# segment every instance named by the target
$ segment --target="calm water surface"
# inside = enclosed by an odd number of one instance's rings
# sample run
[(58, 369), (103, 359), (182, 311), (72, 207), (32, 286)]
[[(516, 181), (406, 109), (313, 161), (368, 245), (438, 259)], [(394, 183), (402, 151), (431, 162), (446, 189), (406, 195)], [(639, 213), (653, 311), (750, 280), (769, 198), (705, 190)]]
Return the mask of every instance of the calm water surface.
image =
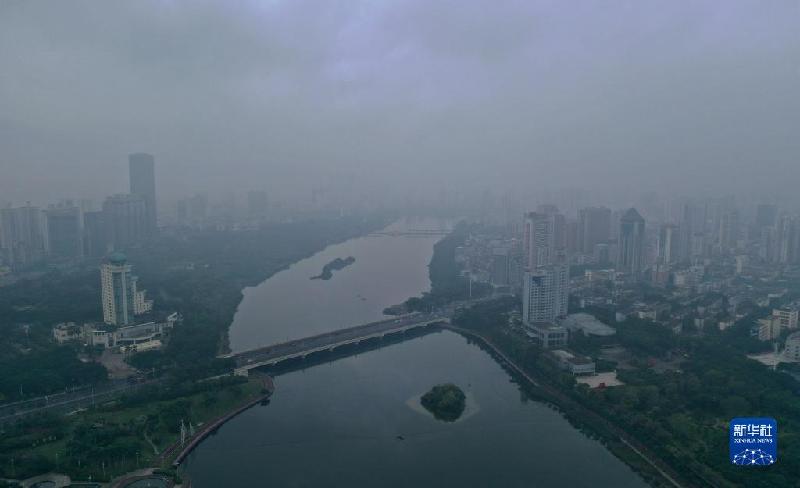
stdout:
[[(430, 288), (427, 266), (432, 255), (433, 246), (441, 237), (366, 236), (331, 246), (311, 257), (294, 264), (256, 287), (246, 288), (229, 333), (231, 350), (236, 352), (387, 318), (381, 313), (385, 307), (400, 303)], [(432, 229), (449, 228), (449, 222), (430, 219), (411, 219), (398, 222), (384, 230), (392, 232), (414, 229)], [(345, 258), (352, 255), (356, 260), (352, 265), (334, 272), (331, 280), (310, 280), (312, 276), (318, 275), (326, 264), (337, 258)]]
[[(643, 481), (601, 445), (573, 428), (556, 410), (525, 398), (506, 372), (488, 354), (455, 333), (440, 332), (275, 378), (276, 391), (269, 406), (256, 406), (226, 424), (191, 453), (184, 466), (195, 488), (280, 486), (285, 487), (621, 487), (646, 487)], [(248, 290), (230, 332), (234, 351), (381, 318), (382, 308), (428, 289), (427, 267), (436, 238), (365, 237), (332, 247), (284, 271), (259, 286)], [(442, 382), (454, 382), (466, 391), (471, 404), (468, 418), (455, 423), (444, 423), (409, 405), (409, 401)], [(311, 280), (329, 260), (350, 255), (356, 257), (355, 265), (335, 273), (331, 281)], [(419, 228), (420, 222), (394, 224)]]

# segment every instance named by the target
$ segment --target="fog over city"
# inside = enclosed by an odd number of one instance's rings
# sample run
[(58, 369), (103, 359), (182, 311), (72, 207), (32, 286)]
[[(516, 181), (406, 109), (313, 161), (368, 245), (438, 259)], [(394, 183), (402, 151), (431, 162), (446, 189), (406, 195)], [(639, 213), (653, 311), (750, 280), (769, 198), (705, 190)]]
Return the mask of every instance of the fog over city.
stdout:
[(800, 0), (0, 0), (0, 488), (231, 488), (260, 486), (421, 488), (430, 487), (797, 488), (800, 471)]
[(313, 187), (340, 186), (373, 195), (427, 194), (445, 188), (518, 192), (582, 187), (604, 197), (653, 190), (678, 196), (748, 193), (775, 199), (800, 177), (800, 35), (798, 2), (544, 1), (476, 2), (383, 1), (99, 2), (31, 2), (10, 0), (0, 5), (0, 201), (17, 203), (83, 196), (97, 198), (126, 189), (126, 155), (140, 150), (157, 155), (160, 199), (166, 200), (201, 192), (264, 190), (280, 197), (309, 196)]

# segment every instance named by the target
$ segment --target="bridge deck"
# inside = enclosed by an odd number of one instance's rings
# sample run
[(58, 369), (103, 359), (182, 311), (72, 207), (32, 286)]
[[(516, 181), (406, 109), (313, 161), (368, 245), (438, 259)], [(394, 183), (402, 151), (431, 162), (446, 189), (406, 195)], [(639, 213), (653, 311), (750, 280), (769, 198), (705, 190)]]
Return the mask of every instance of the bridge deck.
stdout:
[(355, 343), (375, 337), (381, 337), (385, 335), (426, 326), (434, 322), (447, 320), (447, 316), (443, 314), (413, 314), (338, 330), (300, 339), (224, 356), (235, 360), (237, 369), (250, 369), (261, 366), (276, 363), (286, 359), (303, 356), (324, 350), (328, 350), (343, 345)]

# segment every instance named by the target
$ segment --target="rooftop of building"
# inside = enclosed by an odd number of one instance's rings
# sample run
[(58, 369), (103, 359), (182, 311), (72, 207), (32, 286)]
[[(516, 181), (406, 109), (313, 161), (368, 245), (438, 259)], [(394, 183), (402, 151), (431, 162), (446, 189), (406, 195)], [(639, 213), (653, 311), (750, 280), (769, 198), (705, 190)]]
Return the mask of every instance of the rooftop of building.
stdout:
[(114, 265), (122, 265), (126, 263), (127, 262), (127, 258), (125, 254), (121, 252), (113, 252), (108, 258), (109, 263), (113, 264)]
[(622, 221), (630, 221), (643, 222), (644, 218), (640, 214), (635, 208), (631, 207), (625, 212), (621, 218)]
[(563, 323), (568, 328), (571, 330), (580, 330), (589, 335), (602, 336), (608, 336), (616, 334), (616, 329), (605, 324), (590, 314), (584, 313), (576, 313), (567, 316)]
[(542, 330), (549, 330), (554, 331), (566, 329), (563, 326), (549, 322), (534, 322), (527, 325), (531, 328)]
[(593, 362), (592, 360), (586, 357), (574, 354), (568, 351), (562, 349), (558, 349), (551, 352), (560, 359), (560, 360), (574, 364), (589, 364)]

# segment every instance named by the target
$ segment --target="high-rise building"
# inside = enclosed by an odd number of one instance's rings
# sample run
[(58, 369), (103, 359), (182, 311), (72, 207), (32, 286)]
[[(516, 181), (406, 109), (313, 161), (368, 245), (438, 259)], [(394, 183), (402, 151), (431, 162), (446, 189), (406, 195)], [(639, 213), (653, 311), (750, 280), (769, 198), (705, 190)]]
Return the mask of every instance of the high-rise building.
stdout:
[(577, 231), (578, 249), (581, 253), (589, 255), (593, 254), (597, 244), (606, 243), (610, 240), (611, 220), (611, 210), (604, 207), (590, 207), (579, 210), (578, 217), (578, 226)]
[(693, 255), (692, 249), (693, 249), (692, 243), (695, 226), (695, 213), (693, 207), (687, 203), (683, 208), (682, 218), (679, 229), (679, 261), (686, 263), (691, 262)]
[(658, 264), (669, 265), (678, 261), (678, 240), (679, 236), (678, 227), (672, 224), (663, 224), (660, 229), (658, 245)]
[(40, 263), (45, 259), (48, 249), (47, 229), (45, 217), (41, 209), (27, 204), (26, 206), (15, 208), (6, 208), (0, 209), (0, 248), (5, 261), (13, 269), (18, 270)]
[(134, 323), (136, 316), (149, 312), (152, 308), (152, 301), (147, 300), (145, 290), (137, 290), (137, 279), (132, 273), (132, 266), (128, 264), (125, 255), (120, 253), (113, 253), (107, 262), (101, 265), (102, 302), (104, 322), (110, 325), (122, 326)]
[(563, 215), (558, 213), (550, 205), (545, 208), (539, 208), (548, 212), (539, 211), (526, 213), (523, 229), (523, 246), (525, 254), (526, 268), (532, 270), (539, 266), (546, 265), (552, 263), (556, 254), (564, 249), (566, 243), (565, 232), (566, 223)]
[(800, 223), (797, 218), (792, 217), (788, 215), (782, 215), (777, 218), (775, 226), (761, 229), (762, 235), (761, 245), (765, 248), (765, 253), (761, 255), (769, 262), (779, 264), (790, 264), (797, 263), (800, 258)]
[(206, 195), (198, 194), (191, 197), (179, 200), (177, 204), (177, 218), (179, 224), (186, 225), (201, 225), (206, 222), (208, 213), (208, 200)]
[(737, 247), (740, 233), (739, 224), (739, 215), (737, 210), (732, 209), (723, 212), (719, 219), (718, 241), (718, 245), (721, 252), (727, 252)]
[(502, 286), (509, 285), (510, 281), (509, 280), (511, 264), (510, 259), (510, 250), (505, 247), (500, 247), (493, 249), (492, 258), (491, 281), (494, 286)]
[(527, 324), (543, 322), (553, 322), (567, 315), (569, 288), (569, 267), (565, 264), (552, 264), (538, 267), (534, 270), (525, 273), (523, 281), (523, 321)]
[(103, 204), (103, 217), (107, 234), (108, 245), (115, 250), (123, 250), (130, 246), (136, 245), (142, 242), (147, 235), (148, 224), (147, 207), (145, 199), (139, 195), (127, 194), (119, 194), (107, 198)]
[(83, 251), (81, 221), (81, 213), (79, 208), (75, 206), (65, 206), (61, 207), (50, 207), (46, 212), (47, 229), (50, 255), (56, 258), (67, 259), (77, 259), (83, 256)]
[(130, 193), (141, 196), (145, 200), (146, 214), (146, 230), (149, 235), (156, 231), (157, 227), (156, 188), (154, 160), (154, 156), (146, 153), (136, 153), (129, 155), (129, 167)]
[(105, 224), (105, 213), (101, 211), (92, 211), (83, 213), (83, 234), (84, 256), (91, 258), (97, 258), (105, 256), (108, 251), (109, 243), (109, 233)]
[(619, 270), (630, 274), (637, 277), (644, 267), (645, 223), (645, 221), (635, 208), (630, 208), (624, 213), (620, 219), (620, 225), (618, 249), (619, 254), (617, 265)]
[(778, 215), (778, 210), (776, 205), (768, 204), (759, 204), (756, 209), (756, 225), (758, 229), (775, 226)]

